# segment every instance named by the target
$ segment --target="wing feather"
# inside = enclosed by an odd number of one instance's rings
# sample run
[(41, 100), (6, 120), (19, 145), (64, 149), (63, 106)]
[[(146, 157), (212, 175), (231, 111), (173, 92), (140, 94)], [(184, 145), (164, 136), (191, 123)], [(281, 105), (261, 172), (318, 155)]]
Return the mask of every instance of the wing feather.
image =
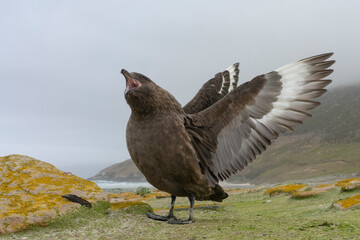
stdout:
[(191, 114), (199, 112), (209, 107), (218, 101), (226, 95), (231, 91), (236, 88), (238, 82), (239, 68), (239, 63), (235, 63), (229, 67), (224, 71), (215, 75), (215, 77), (206, 82), (198, 92), (192, 100), (183, 107), (185, 113)]
[[(305, 120), (311, 116), (307, 111), (312, 110), (321, 103), (313, 100), (326, 92), (325, 88), (332, 80), (322, 80), (334, 71), (328, 68), (336, 61), (326, 61), (333, 53), (327, 53), (300, 60), (277, 69), (267, 74), (258, 76), (249, 82), (242, 84), (210, 107), (196, 114), (190, 115), (189, 118), (196, 119), (196, 125), (207, 130), (202, 133), (208, 136), (210, 132), (213, 137), (207, 137), (209, 145), (201, 150), (207, 152), (207, 158), (200, 158), (200, 162), (205, 162), (208, 167), (204, 173), (208, 180), (213, 184), (228, 178), (233, 174), (242, 169), (266, 149), (280, 134), (291, 131)], [(199, 140), (196, 144), (203, 144)]]

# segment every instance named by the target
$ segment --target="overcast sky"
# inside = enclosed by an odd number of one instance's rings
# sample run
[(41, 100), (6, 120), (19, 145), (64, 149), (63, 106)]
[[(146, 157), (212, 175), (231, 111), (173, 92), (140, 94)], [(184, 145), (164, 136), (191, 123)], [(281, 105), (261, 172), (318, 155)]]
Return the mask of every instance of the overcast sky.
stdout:
[(90, 177), (105, 167), (129, 158), (125, 138), (125, 131), (130, 109), (124, 99), (125, 81), (120, 73), (121, 68), (145, 74), (176, 97), (184, 105), (207, 80), (233, 63), (240, 62), (240, 81), (248, 81), (257, 75), (265, 73), (296, 60), (325, 52), (335, 52), (334, 58), (338, 62), (334, 65), (333, 86), (360, 81), (360, 0), (334, 1), (305, 0), (297, 1), (103, 1), (47, 1), (18, 1), (0, 0), (0, 156), (12, 154), (25, 154), (50, 163), (65, 171), (70, 171), (82, 177)]

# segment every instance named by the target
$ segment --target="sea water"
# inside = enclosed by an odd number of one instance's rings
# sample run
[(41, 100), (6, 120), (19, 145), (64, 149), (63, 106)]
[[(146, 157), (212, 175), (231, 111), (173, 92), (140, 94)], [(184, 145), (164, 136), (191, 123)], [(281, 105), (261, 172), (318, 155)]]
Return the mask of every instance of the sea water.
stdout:
[(100, 188), (105, 189), (116, 189), (114, 188), (121, 189), (136, 189), (139, 187), (145, 187), (151, 189), (153, 188), (153, 186), (147, 182), (117, 182), (100, 180), (96, 180), (92, 182), (95, 182)]
[[(155, 189), (152, 185), (147, 182), (120, 182), (108, 181), (100, 180), (96, 180), (92, 182), (95, 182), (100, 188), (105, 189), (136, 189), (140, 187), (145, 187), (151, 189)], [(220, 186), (227, 188), (250, 188), (253, 186), (252, 185), (247, 183), (243, 184), (235, 184), (224, 182), (220, 182)]]

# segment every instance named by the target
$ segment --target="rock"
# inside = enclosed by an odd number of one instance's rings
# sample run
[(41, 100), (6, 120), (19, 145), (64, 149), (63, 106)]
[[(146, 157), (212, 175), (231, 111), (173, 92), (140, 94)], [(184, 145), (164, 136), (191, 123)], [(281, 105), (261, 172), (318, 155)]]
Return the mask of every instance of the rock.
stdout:
[(119, 193), (109, 194), (109, 202), (112, 203), (122, 202), (131, 201), (138, 201), (144, 197), (141, 197), (141, 196), (131, 192), (122, 192), (124, 193)]
[(155, 190), (150, 193), (145, 195), (146, 196), (141, 196), (135, 193), (131, 192), (127, 192), (110, 194), (108, 195), (110, 204), (111, 203), (124, 202), (130, 202), (139, 201), (144, 202), (154, 199), (170, 197), (170, 194), (159, 190)]
[(319, 194), (322, 193), (326, 192), (326, 190), (324, 189), (320, 189), (318, 190), (302, 191), (293, 191), (291, 194), (293, 198), (297, 198), (301, 199), (302, 198), (306, 198), (314, 196)]
[(4, 157), (0, 157), (0, 232), (3, 233), (19, 231), (25, 229), (31, 224), (42, 225), (46, 225), (48, 221), (60, 214), (64, 214), (71, 209), (81, 205), (69, 202), (60, 195), (69, 194), (73, 194), (83, 198), (91, 202), (95, 202), (101, 200), (108, 201), (107, 193), (102, 190), (94, 183), (60, 170), (48, 163), (40, 161), (30, 157), (21, 155), (11, 155)]
[(340, 210), (343, 210), (358, 206), (360, 206), (360, 195), (355, 195), (355, 196), (342, 200), (337, 201), (333, 203), (333, 206)]
[(20, 214), (8, 214), (10, 215), (2, 218), (0, 218), (0, 233), (4, 234), (10, 232), (15, 232), (22, 228), (24, 228), (26, 224), (25, 221), (26, 220), (25, 216), (24, 216)]
[(341, 187), (341, 190), (344, 191), (349, 191), (354, 190), (359, 187), (360, 187), (360, 178), (349, 178), (351, 179), (347, 179), (339, 181), (335, 183), (335, 186)]
[(265, 194), (270, 194), (268, 195), (272, 196), (276, 194), (285, 193), (289, 193), (289, 194), (296, 191), (300, 191), (305, 189), (309, 185), (301, 184), (287, 184), (289, 185), (276, 186), (278, 187), (271, 188), (266, 191), (265, 190)]
[(323, 190), (327, 191), (328, 190), (336, 187), (334, 183), (330, 183), (332, 184), (324, 184), (314, 187), (313, 190)]
[(144, 200), (157, 199), (163, 198), (167, 198), (171, 196), (170, 195), (169, 193), (158, 190), (155, 190), (153, 191), (149, 194), (147, 194), (144, 196)]

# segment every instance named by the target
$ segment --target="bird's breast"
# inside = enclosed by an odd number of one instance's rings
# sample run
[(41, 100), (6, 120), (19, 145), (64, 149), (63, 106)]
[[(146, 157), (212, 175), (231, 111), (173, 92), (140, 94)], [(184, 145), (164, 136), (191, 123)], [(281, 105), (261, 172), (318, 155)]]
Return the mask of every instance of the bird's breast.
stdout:
[(151, 184), (160, 189), (162, 184), (167, 184), (164, 182), (175, 182), (179, 179), (184, 179), (184, 181), (195, 181), (192, 178), (201, 176), (201, 171), (198, 162), (197, 156), (194, 150), (189, 137), (185, 129), (181, 116), (173, 115), (158, 116), (152, 119), (138, 119), (130, 118), (127, 128), (127, 144), (130, 155), (137, 166)]

